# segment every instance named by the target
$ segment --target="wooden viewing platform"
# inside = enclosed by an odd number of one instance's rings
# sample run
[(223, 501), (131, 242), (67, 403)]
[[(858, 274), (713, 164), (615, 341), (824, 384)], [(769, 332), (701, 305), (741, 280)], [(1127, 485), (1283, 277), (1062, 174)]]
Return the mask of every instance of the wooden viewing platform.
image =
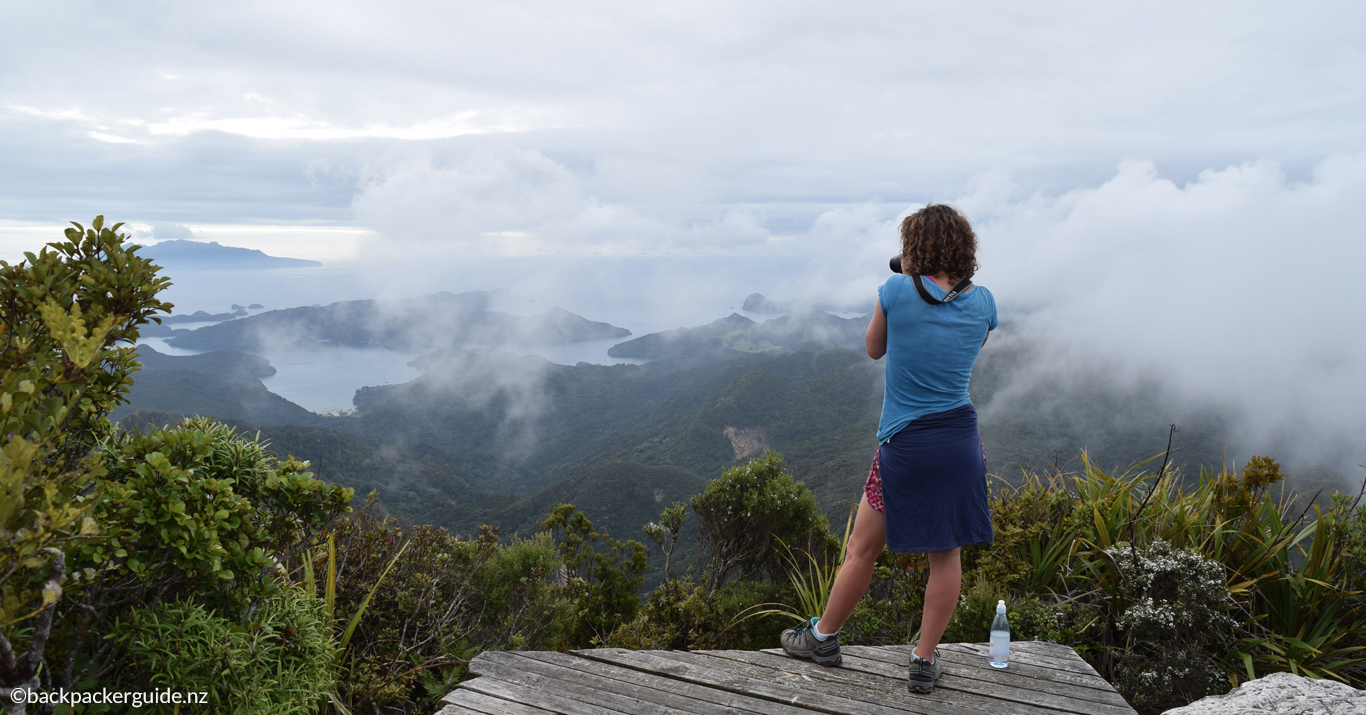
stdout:
[(986, 644), (941, 644), (944, 669), (932, 695), (911, 695), (906, 688), (909, 646), (844, 647), (842, 667), (828, 668), (786, 656), (779, 650), (751, 651), (636, 651), (606, 648), (565, 653), (541, 651), (484, 652), (469, 665), (472, 676), (444, 698), (438, 715), (522, 715), (673, 714), (759, 713), (765, 715), (804, 715), (809, 713), (991, 715), (1007, 713), (1023, 715), (1136, 715), (1123, 698), (1069, 647), (1045, 642), (1014, 642), (1011, 647), (1012, 662), (1006, 670), (988, 665)]

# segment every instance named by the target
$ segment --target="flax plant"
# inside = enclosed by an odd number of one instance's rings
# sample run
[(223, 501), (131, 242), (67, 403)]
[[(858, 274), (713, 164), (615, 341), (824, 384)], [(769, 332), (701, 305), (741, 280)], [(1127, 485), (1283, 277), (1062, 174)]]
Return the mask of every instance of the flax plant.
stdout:
[(731, 625), (753, 618), (771, 615), (785, 616), (800, 623), (824, 613), (835, 580), (844, 562), (858, 504), (854, 502), (850, 509), (838, 559), (833, 565), (827, 556), (818, 559), (808, 551), (803, 552), (808, 562), (805, 568), (788, 544), (779, 540), (784, 553), (784, 558), (789, 566), (797, 606), (774, 602), (756, 604), (738, 614)]
[[(1297, 511), (1293, 494), (1270, 495), (1270, 487), (1283, 479), (1277, 464), (1268, 458), (1253, 457), (1241, 472), (1203, 470), (1194, 488), (1186, 488), (1174, 472), (1162, 478), (1134, 470), (1108, 474), (1083, 454), (1083, 469), (1079, 474), (1051, 479), (1048, 488), (1072, 491), (1080, 518), (1058, 520), (1015, 545), (1020, 561), (1030, 566), (1030, 575), (1015, 586), (1025, 593), (1091, 595), (1108, 604), (1102, 646), (1119, 647), (1119, 621), (1130, 604), (1132, 566), (1112, 555), (1117, 546), (1132, 557), (1159, 541), (1212, 558), (1224, 567), (1228, 590), (1239, 611), (1241, 636), (1235, 650), (1210, 654), (1227, 668), (1231, 682), (1277, 671), (1348, 680), (1346, 674), (1366, 667), (1366, 612), (1359, 591), (1349, 590), (1341, 573), (1346, 566), (1338, 541), (1351, 512), (1340, 505), (1325, 513), (1317, 507)], [(1042, 487), (1037, 480), (1021, 489)], [(1113, 664), (1102, 657), (1102, 670)]]

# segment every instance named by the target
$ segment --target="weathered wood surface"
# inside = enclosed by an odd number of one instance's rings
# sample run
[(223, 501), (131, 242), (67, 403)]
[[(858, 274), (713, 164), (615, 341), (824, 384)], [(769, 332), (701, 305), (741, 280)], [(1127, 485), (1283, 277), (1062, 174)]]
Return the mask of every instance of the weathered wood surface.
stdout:
[(842, 667), (828, 668), (785, 656), (781, 651), (640, 651), (596, 649), (568, 653), (527, 651), (481, 653), (470, 665), (471, 678), (445, 697), (438, 715), (590, 715), (605, 714), (638, 715), (754, 713), (760, 715), (802, 715), (812, 713), (848, 713), (856, 715), (1135, 715), (1135, 711), (1083, 660), (1066, 646), (1039, 642), (1015, 642), (1009, 669), (994, 669), (987, 662), (985, 644), (945, 644), (940, 647), (945, 667), (932, 695), (913, 695), (906, 689), (908, 646), (844, 647)]

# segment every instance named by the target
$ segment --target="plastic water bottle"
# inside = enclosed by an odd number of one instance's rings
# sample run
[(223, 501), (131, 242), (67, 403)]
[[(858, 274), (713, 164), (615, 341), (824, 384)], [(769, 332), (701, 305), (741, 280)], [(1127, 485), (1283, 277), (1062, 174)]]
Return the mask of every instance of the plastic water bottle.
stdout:
[(1005, 600), (1000, 600), (997, 606), (996, 615), (991, 626), (989, 650), (989, 661), (991, 666), (998, 668), (1006, 668), (1009, 663), (1010, 639), (1010, 630), (1006, 612)]

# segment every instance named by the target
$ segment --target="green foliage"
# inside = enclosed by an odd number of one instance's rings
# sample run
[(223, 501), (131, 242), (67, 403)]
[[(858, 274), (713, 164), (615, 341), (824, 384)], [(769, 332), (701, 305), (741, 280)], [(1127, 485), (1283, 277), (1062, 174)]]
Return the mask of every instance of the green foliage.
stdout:
[(914, 640), (915, 630), (924, 600), (924, 594), (928, 576), (928, 561), (923, 554), (902, 554), (884, 551), (879, 557), (875, 565), (868, 594), (857, 605), (846, 624), (841, 629), (841, 640), (852, 645), (886, 645), (907, 643)]
[(1071, 646), (1084, 656), (1092, 654), (1095, 648), (1092, 630), (1099, 618), (1099, 612), (1094, 606), (1083, 601), (1059, 601), (1049, 596), (1015, 595), (998, 588), (978, 574), (974, 576), (966, 589), (943, 638), (944, 642), (981, 642), (995, 618), (998, 600), (1006, 599), (1012, 640), (1042, 640)]
[[(1319, 518), (1299, 532), (1289, 546), (1274, 552), (1248, 591), (1250, 596), (1244, 608), (1249, 618), (1248, 632), (1237, 651), (1249, 674), (1284, 670), (1320, 678), (1331, 677), (1359, 685), (1366, 681), (1366, 604), (1358, 591), (1348, 590), (1344, 572), (1359, 565), (1347, 562), (1338, 546), (1345, 531), (1355, 528), (1344, 525), (1350, 519), (1338, 510), (1324, 515), (1315, 507)], [(1281, 527), (1277, 514), (1269, 512), (1265, 520)]]
[(791, 597), (790, 592), (785, 593), (771, 583), (739, 580), (729, 582), (713, 592), (706, 585), (697, 583), (689, 576), (660, 585), (641, 607), (634, 619), (623, 623), (606, 639), (605, 646), (621, 648), (687, 650), (712, 649), (757, 649), (777, 647), (779, 634), (789, 623), (777, 618), (742, 618), (754, 605)]
[[(131, 653), (133, 665), (120, 678), (119, 685), (127, 689), (171, 688), (191, 692), (207, 692), (211, 711), (221, 713), (278, 713), (284, 715), (312, 715), (318, 711), (321, 696), (335, 687), (334, 654), (337, 649), (326, 622), (323, 602), (299, 586), (285, 585), (261, 603), (245, 626), (221, 617), (190, 598), (134, 610), (112, 625), (112, 639)], [(152, 706), (151, 711), (171, 713), (173, 706)]]
[(240, 439), (233, 428), (198, 417), (170, 429), (143, 434), (123, 432), (108, 441), (104, 450), (109, 473), (94, 516), (104, 525), (105, 540), (81, 548), (78, 564), (107, 569), (106, 579), (127, 575), (144, 584), (154, 584), (158, 589), (193, 592), (205, 604), (242, 609), (249, 599), (273, 592), (272, 572), (277, 560), (286, 558), (302, 536), (315, 532), (347, 507), (352, 491), (315, 480), (305, 464), (291, 460), (281, 463), (259, 442)]
[(351, 629), (342, 666), (343, 677), (337, 699), (353, 711), (406, 707), (408, 703), (422, 703), (427, 711), (463, 677), (466, 661), (482, 649), (537, 649), (563, 646), (562, 633), (572, 629), (574, 606), (550, 580), (558, 560), (548, 537), (500, 543), (493, 528), (473, 539), (463, 539), (431, 526), (402, 529), (395, 520), (381, 517), (372, 496), (367, 507), (338, 521), (334, 528), (335, 558), (320, 550), (308, 552), (309, 566), (305, 571), (317, 574), (335, 568), (335, 604), (332, 633), (340, 640)]
[(1115, 686), (1138, 709), (1144, 712), (1161, 712), (1228, 689), (1228, 679), (1213, 654), (1227, 652), (1235, 639), (1236, 622), (1228, 615), (1235, 605), (1228, 590), (1222, 565), (1191, 551), (1176, 549), (1160, 540), (1141, 550), (1134, 547), (1116, 547), (1107, 551), (1126, 579), (1125, 609), (1117, 619), (1117, 627), (1126, 636), (1116, 655)]
[(1360, 594), (1366, 593), (1366, 505), (1361, 504), (1362, 497), (1366, 495), (1366, 481), (1362, 491), (1355, 500), (1349, 500), (1349, 496), (1342, 494), (1334, 494), (1332, 498), (1333, 507), (1329, 514), (1333, 516), (1333, 525), (1337, 528), (1338, 546), (1342, 554), (1342, 577), (1346, 590)]
[(320, 482), (307, 473), (307, 464), (278, 460), (257, 440), (238, 435), (232, 428), (197, 418), (146, 434), (122, 433), (105, 439), (101, 451), (108, 473), (96, 483), (100, 494), (91, 511), (100, 538), (70, 545), (69, 561), (76, 570), (93, 576), (68, 593), (57, 613), (48, 658), (62, 657), (63, 668), (45, 672), (51, 687), (93, 686), (130, 677), (139, 660), (121, 641), (105, 638), (115, 620), (128, 621), (138, 609), (152, 611), (172, 602), (188, 603), (225, 622), (244, 623), (278, 592), (284, 562), (310, 542), (325, 524), (347, 508), (351, 490)]
[[(989, 546), (965, 549), (964, 567), (1005, 591), (1026, 593), (1051, 592), (1059, 587), (1059, 579), (1065, 572), (1064, 568), (1075, 551), (1077, 535), (1092, 515), (1081, 508), (1062, 477), (1055, 475), (1046, 478), (1027, 473), (1017, 488), (998, 480), (1001, 489), (992, 501), (992, 518), (995, 542)], [(993, 615), (996, 603), (991, 603)]]
[[(1109, 474), (1083, 458), (1084, 470), (1078, 474), (1026, 479), (1019, 489), (1003, 490), (992, 502), (997, 542), (965, 551), (965, 569), (1006, 599), (1035, 598), (1051, 612), (1057, 637), (1077, 647), (1142, 710), (1155, 712), (1201, 694), (1222, 690), (1239, 680), (1282, 670), (1361, 683), (1366, 659), (1366, 610), (1354, 579), (1362, 541), (1363, 512), (1340, 496), (1331, 510), (1306, 523), (1307, 512), (1291, 510), (1291, 496), (1272, 497), (1270, 488), (1283, 478), (1274, 459), (1252, 458), (1241, 473), (1205, 472), (1189, 490), (1173, 472), (1156, 479), (1144, 473)], [(1159, 641), (1166, 668), (1154, 668), (1142, 643)], [(965, 628), (952, 634), (959, 638), (980, 627)]]
[[(698, 517), (702, 543), (710, 557), (701, 582), (668, 578), (656, 589), (635, 618), (623, 620), (604, 641), (615, 648), (760, 648), (774, 645), (784, 622), (770, 616), (779, 615), (804, 620), (804, 614), (821, 613), (843, 556), (841, 544), (833, 538), (809, 491), (783, 469), (783, 458), (771, 451), (743, 466), (730, 469), (691, 502)], [(663, 548), (670, 548), (684, 520), (683, 504), (676, 504), (663, 512), (659, 523), (646, 524), (645, 531)], [(564, 507), (556, 511), (556, 525), (573, 523)], [(782, 601), (752, 600), (759, 594), (781, 596)], [(851, 509), (844, 534), (846, 545), (855, 513)], [(733, 569), (742, 573), (737, 581), (726, 578)], [(566, 537), (562, 543), (578, 543), (582, 538)], [(761, 575), (777, 575), (769, 581), (757, 581)], [(788, 544), (802, 544), (799, 551)]]
[(828, 550), (838, 550), (839, 544), (829, 532), (828, 522), (809, 491), (784, 468), (783, 458), (775, 452), (769, 451), (743, 465), (730, 468), (719, 478), (709, 483), (703, 493), (693, 498), (690, 505), (697, 515), (700, 544), (708, 560), (706, 572), (710, 590), (716, 590), (734, 573), (744, 581), (763, 577), (780, 582), (788, 578), (788, 567), (783, 558), (782, 545), (823, 558)]
[(676, 502), (661, 513), (659, 522), (649, 522), (642, 528), (648, 537), (658, 546), (665, 557), (665, 563), (663, 569), (665, 581), (672, 580), (671, 559), (678, 542), (680, 532), (686, 518), (686, 505), (681, 502)]
[(538, 527), (551, 536), (561, 560), (560, 582), (569, 589), (570, 597), (576, 604), (576, 627), (570, 638), (573, 642), (582, 646), (603, 643), (619, 625), (632, 619), (639, 605), (636, 593), (643, 583), (643, 574), (648, 566), (648, 554), (643, 545), (633, 540), (620, 541), (594, 531), (592, 523), (571, 504), (560, 504)]
[[(55, 607), (62, 596), (67, 573), (65, 550), (99, 538), (99, 526), (89, 515), (94, 486), (103, 473), (100, 455), (93, 450), (111, 431), (105, 415), (118, 404), (136, 367), (130, 347), (140, 326), (171, 306), (154, 297), (170, 284), (149, 261), (124, 248), (119, 224), (105, 227), (103, 217), (96, 217), (89, 230), (78, 224), (66, 231), (67, 240), (52, 244), (15, 265), (0, 261), (0, 421), (3, 425), (0, 448), (0, 645), (20, 656), (13, 666), (0, 667), (0, 688), (36, 682)], [(92, 574), (80, 572), (81, 579), (64, 587), (76, 588)]]
[(806, 563), (797, 557), (788, 545), (780, 540), (786, 562), (790, 568), (789, 574), (791, 589), (795, 595), (796, 609), (781, 603), (766, 603), (758, 604), (740, 615), (742, 619), (771, 615), (788, 617), (799, 623), (804, 623), (811, 617), (823, 614), (828, 604), (832, 589), (845, 557), (858, 505), (854, 504), (850, 509), (837, 559), (832, 563), (830, 551), (826, 551), (819, 559), (809, 551), (805, 552)]

